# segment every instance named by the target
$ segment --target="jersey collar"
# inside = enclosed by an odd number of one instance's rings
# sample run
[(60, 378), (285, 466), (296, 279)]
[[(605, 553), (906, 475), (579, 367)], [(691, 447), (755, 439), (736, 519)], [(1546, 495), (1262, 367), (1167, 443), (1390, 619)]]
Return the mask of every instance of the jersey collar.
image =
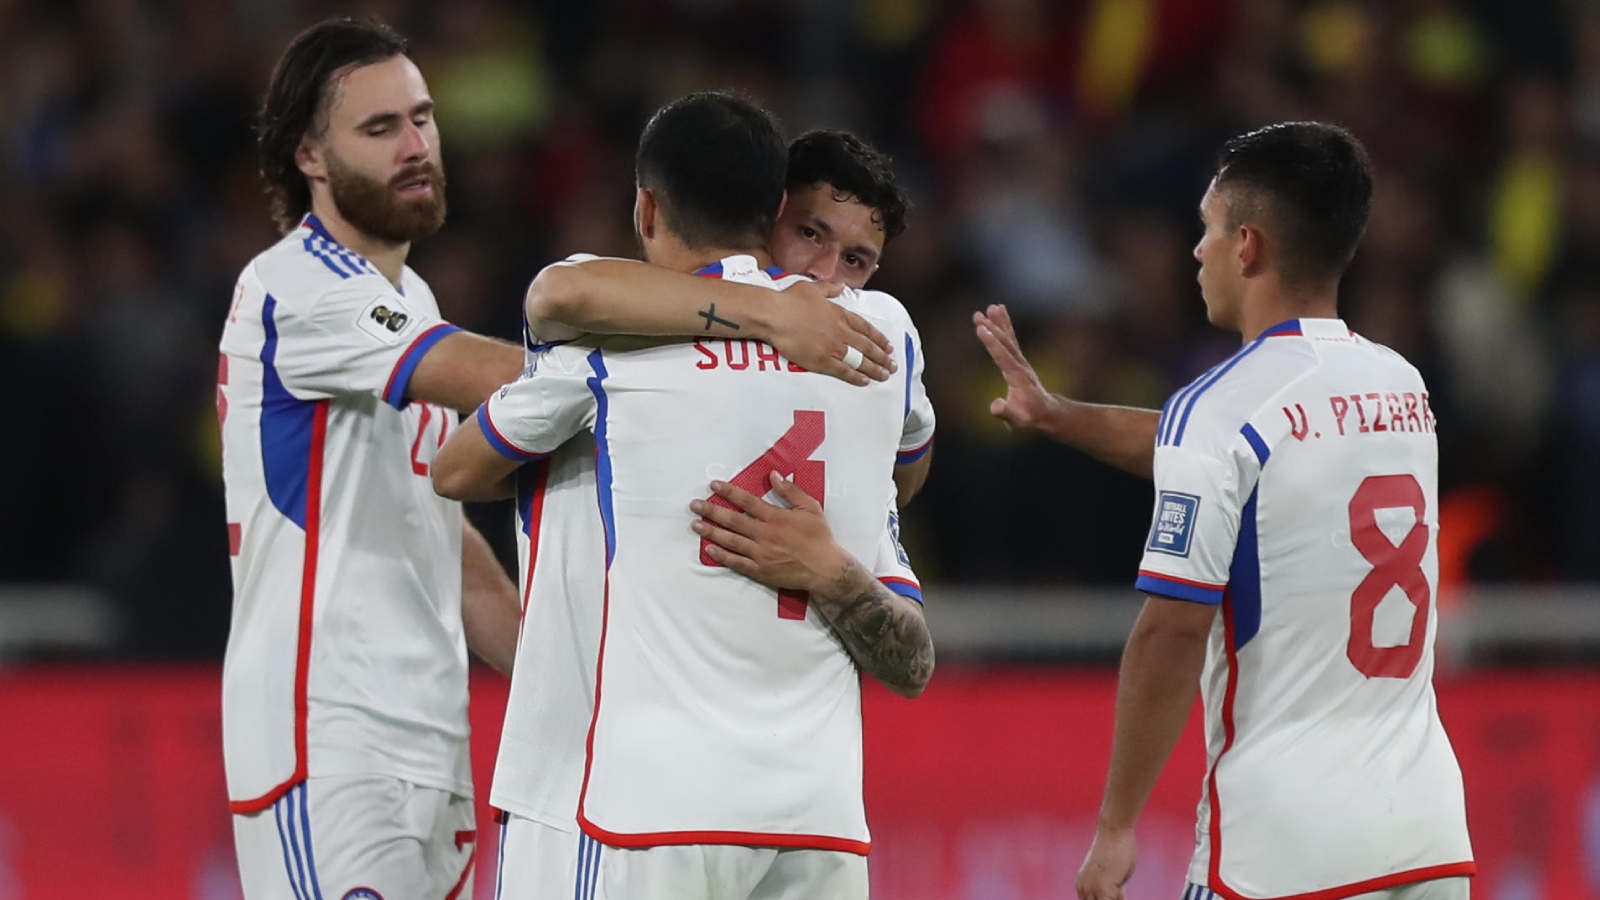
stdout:
[[(721, 279), (724, 274), (724, 261), (719, 261), (692, 273), (698, 276)], [(786, 277), (787, 273), (777, 266), (770, 266), (763, 270), (770, 278), (775, 279)], [(735, 256), (728, 259), (748, 259), (753, 263), (753, 258), (744, 256)]]
[(1286, 320), (1271, 327), (1262, 332), (1258, 339), (1288, 336), (1304, 336), (1322, 339), (1351, 337), (1355, 335), (1341, 319), (1333, 318), (1304, 318)]

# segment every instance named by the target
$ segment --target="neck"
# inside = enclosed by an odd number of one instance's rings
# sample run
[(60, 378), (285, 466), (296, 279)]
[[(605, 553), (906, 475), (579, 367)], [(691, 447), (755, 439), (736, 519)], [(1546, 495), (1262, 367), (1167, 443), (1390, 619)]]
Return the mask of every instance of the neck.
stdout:
[(764, 248), (689, 248), (673, 236), (664, 235), (649, 247), (646, 254), (649, 262), (662, 267), (684, 272), (694, 272), (732, 255), (745, 255), (753, 257), (761, 269), (771, 266), (771, 257)]
[(331, 202), (318, 203), (314, 200), (312, 210), (329, 234), (337, 242), (360, 255), (374, 265), (385, 278), (398, 288), (401, 282), (403, 270), (409, 250), (409, 241), (397, 244), (380, 240), (363, 231), (343, 217)]
[(1286, 320), (1300, 318), (1337, 318), (1337, 282), (1300, 288), (1292, 288), (1275, 281), (1246, 294), (1241, 305), (1240, 333), (1244, 344), (1253, 341), (1269, 328)]

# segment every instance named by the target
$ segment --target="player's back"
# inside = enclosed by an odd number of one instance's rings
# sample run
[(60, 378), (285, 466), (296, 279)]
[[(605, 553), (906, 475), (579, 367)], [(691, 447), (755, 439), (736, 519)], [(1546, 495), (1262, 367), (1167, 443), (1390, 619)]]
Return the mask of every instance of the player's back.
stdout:
[[(765, 494), (769, 472), (778, 471), (820, 500), (838, 543), (860, 560), (882, 559), (893, 495), (892, 470), (902, 443), (932, 426), (920, 389), (909, 364), (900, 378), (860, 388), (798, 369), (761, 342), (738, 340), (663, 345), (616, 338), (545, 349), (522, 377), (486, 403), (478, 418), (490, 442), (526, 457), (556, 450), (582, 429), (593, 433), (594, 485), (603, 534), (592, 560), (550, 559), (543, 529), (530, 597), (540, 596), (538, 573), (550, 564), (604, 567), (603, 618), (577, 818), (590, 835), (616, 847), (682, 843), (731, 843), (866, 851), (868, 838), (862, 804), (859, 675), (827, 623), (799, 597), (787, 597), (710, 563), (691, 528), (690, 501), (709, 497), (709, 482), (719, 478)], [(902, 306), (885, 294), (851, 292), (840, 299), (899, 344), (914, 347), (914, 332)], [(555, 796), (529, 778), (500, 779), (495, 792), (531, 811), (560, 814), (536, 798)], [(748, 256), (723, 259), (722, 276), (780, 288)], [(895, 561), (879, 575), (909, 572)]]
[(1190, 877), (1258, 898), (1297, 894), (1470, 863), (1460, 772), (1437, 713), (1431, 684), (1437, 576), (1437, 450), (1426, 385), (1401, 356), (1352, 334), (1339, 320), (1303, 319), (1278, 326), (1169, 402), (1158, 437), (1157, 466), (1192, 467), (1239, 511), (1236, 523), (1220, 524), (1199, 494), (1161, 493), (1145, 566), (1173, 557), (1173, 570), (1140, 573), (1153, 590), (1184, 569), (1176, 559), (1212, 549), (1203, 536), (1220, 527), (1237, 531), (1224, 585), (1191, 581), (1190, 591), (1226, 590), (1203, 681), (1211, 771), (1201, 807), (1202, 845)]
[[(581, 814), (588, 827), (653, 843), (652, 833), (695, 831), (716, 834), (699, 842), (769, 843), (786, 839), (825, 849), (863, 848), (867, 839), (860, 790), (861, 740), (858, 673), (825, 621), (798, 597), (788, 597), (710, 564), (684, 513), (689, 500), (708, 497), (708, 481), (721, 478), (763, 495), (770, 471), (778, 471), (821, 500), (837, 541), (858, 558), (871, 559), (885, 525), (903, 414), (903, 393), (894, 382), (863, 389), (793, 369), (765, 344), (735, 340), (673, 346), (622, 354), (595, 353), (605, 426), (598, 427), (600, 492), (612, 555), (592, 748)], [(875, 324), (892, 336), (901, 331), (879, 314)]]
[(220, 345), (219, 404), (235, 598), (223, 683), (224, 742), (230, 795), (236, 813), (261, 809), (306, 775), (379, 773), (469, 795), (466, 716), (466, 656), (460, 616), (460, 507), (433, 494), (426, 467), (456, 418), (441, 408), (404, 400), (410, 374), (429, 347), (448, 333), (426, 284), (407, 268), (400, 292), (362, 258), (335, 243), (313, 216), (250, 263), (241, 275)]

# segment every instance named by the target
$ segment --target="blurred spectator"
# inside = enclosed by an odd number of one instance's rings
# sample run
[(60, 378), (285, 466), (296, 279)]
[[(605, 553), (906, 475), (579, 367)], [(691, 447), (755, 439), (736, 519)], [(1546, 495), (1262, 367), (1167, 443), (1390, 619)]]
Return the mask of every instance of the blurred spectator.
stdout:
[[(763, 0), (614, 0), (590, 4), (520, 4), (502, 0), (370, 0), (357, 4), (406, 30), (438, 100), (452, 204), (448, 228), (416, 249), (415, 266), (434, 282), (444, 312), (468, 327), (515, 338), (522, 289), (540, 266), (576, 251), (632, 254), (632, 146), (645, 114), (676, 93), (734, 82), (783, 114), (792, 132), (819, 125), (855, 127), (892, 154), (914, 197), (909, 231), (894, 242), (875, 284), (904, 298), (922, 328), (941, 425), (932, 480), (903, 520), (906, 540), (927, 579), (1127, 584), (1148, 519), (1148, 488), (1068, 450), (1008, 433), (985, 412), (999, 382), (971, 334), (968, 312), (990, 301), (1011, 304), (1042, 376), (1055, 388), (1091, 400), (1154, 406), (1234, 349), (1206, 322), (1194, 280), (1195, 200), (1224, 137), (1275, 120), (1327, 117), (1353, 128), (1373, 149), (1379, 172), (1374, 216), (1342, 301), (1352, 327), (1405, 353), (1428, 377), (1440, 426), (1445, 495), (1464, 536), (1452, 578), (1599, 578), (1600, 428), (1600, 7), (1547, 0)], [(0, 6), (0, 179), (12, 211), (0, 228), (0, 375), (18, 387), (11, 439), (0, 443), (0, 581), (77, 581), (99, 585), (119, 603), (137, 654), (220, 654), (229, 604), (212, 404), (215, 342), (239, 267), (273, 235), (255, 168), (249, 119), (272, 57), (294, 31), (349, 4), (115, 0), (68, 4), (25, 0)], [(488, 508), (478, 521), (505, 531), (503, 509)]]

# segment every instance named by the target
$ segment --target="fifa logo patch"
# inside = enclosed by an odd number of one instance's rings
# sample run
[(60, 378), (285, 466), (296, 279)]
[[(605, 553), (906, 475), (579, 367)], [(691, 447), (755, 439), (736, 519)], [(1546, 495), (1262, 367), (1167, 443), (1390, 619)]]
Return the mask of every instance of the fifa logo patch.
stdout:
[(1200, 497), (1175, 492), (1161, 491), (1157, 500), (1155, 518), (1146, 550), (1184, 557), (1189, 555), (1194, 523), (1200, 501)]
[(404, 327), (409, 318), (405, 312), (391, 311), (387, 306), (379, 305), (372, 309), (371, 314), (372, 319), (393, 333), (399, 333)]

